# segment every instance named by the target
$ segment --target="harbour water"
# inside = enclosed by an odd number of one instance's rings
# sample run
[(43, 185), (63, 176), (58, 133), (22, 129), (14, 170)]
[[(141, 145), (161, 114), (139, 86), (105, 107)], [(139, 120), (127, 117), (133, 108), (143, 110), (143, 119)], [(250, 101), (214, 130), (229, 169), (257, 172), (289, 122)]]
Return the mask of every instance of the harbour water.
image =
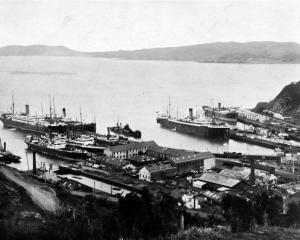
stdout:
[[(154, 121), (158, 112), (166, 112), (168, 100), (170, 95), (172, 106), (172, 114), (177, 115), (177, 105), (179, 114), (186, 114), (189, 107), (199, 108), (203, 105), (215, 105), (219, 102), (227, 106), (239, 106), (245, 108), (253, 108), (258, 101), (270, 101), (287, 83), (299, 80), (300, 70), (299, 65), (229, 64), (206, 64), (193, 62), (131, 61), (94, 58), (68, 57), (0, 57), (0, 111), (10, 110), (12, 91), (15, 99), (15, 107), (17, 111), (24, 111), (24, 105), (29, 103), (31, 114), (49, 113), (49, 94), (54, 97), (56, 112), (60, 114), (63, 107), (67, 108), (67, 115), (79, 120), (81, 107), (83, 114), (83, 119), (87, 121), (97, 120), (97, 132), (106, 133), (107, 126), (115, 125), (117, 121), (124, 123), (129, 123), (131, 128), (141, 130), (143, 140), (154, 140), (160, 145), (201, 151), (208, 150), (213, 152), (230, 151), (258, 154), (263, 153), (270, 154), (272, 150), (233, 141), (225, 142), (218, 142), (185, 135), (162, 128)], [(14, 166), (25, 171), (28, 167), (26, 156), (24, 134), (17, 131), (6, 129), (0, 125), (0, 137), (7, 142), (8, 149), (22, 157), (22, 163)], [(58, 161), (38, 155), (38, 162), (54, 163)], [(30, 169), (31, 163), (31, 156), (29, 152), (28, 156)]]

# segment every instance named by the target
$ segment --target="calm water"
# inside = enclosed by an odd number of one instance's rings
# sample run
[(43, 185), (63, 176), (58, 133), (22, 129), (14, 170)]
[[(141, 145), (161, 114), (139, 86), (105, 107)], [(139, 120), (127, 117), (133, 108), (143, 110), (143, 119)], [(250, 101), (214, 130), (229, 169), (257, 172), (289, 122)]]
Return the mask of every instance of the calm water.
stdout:
[[(31, 113), (49, 112), (49, 94), (55, 97), (56, 112), (60, 113), (62, 108), (66, 107), (68, 115), (79, 120), (80, 106), (83, 113), (83, 117), (87, 122), (96, 119), (98, 132), (105, 133), (107, 127), (115, 124), (118, 120), (124, 123), (129, 123), (133, 129), (141, 129), (144, 140), (154, 140), (161, 145), (194, 150), (227, 151), (233, 151), (253, 153), (271, 153), (271, 150), (236, 142), (231, 140), (227, 143), (214, 142), (199, 138), (184, 135), (160, 128), (155, 119), (157, 111), (164, 112), (170, 95), (172, 106), (172, 111), (175, 116), (178, 107), (180, 114), (186, 114), (188, 107), (201, 108), (202, 105), (220, 102), (224, 105), (248, 108), (253, 107), (259, 101), (269, 101), (288, 83), (299, 80), (300, 74), (300, 65), (273, 65), (219, 64), (205, 64), (189, 62), (133, 61), (116, 60), (93, 58), (46, 57), (0, 57), (0, 110), (8, 110), (11, 104), (11, 92), (14, 91), (16, 111), (24, 111), (24, 105), (29, 103)], [(26, 146), (23, 141), (24, 134), (0, 127), (0, 137), (7, 142), (8, 149), (22, 157), (22, 163), (17, 166), (21, 169), (27, 169), (27, 164), (25, 150)], [(38, 155), (38, 161), (54, 161)], [(28, 155), (30, 165), (32, 156)]]

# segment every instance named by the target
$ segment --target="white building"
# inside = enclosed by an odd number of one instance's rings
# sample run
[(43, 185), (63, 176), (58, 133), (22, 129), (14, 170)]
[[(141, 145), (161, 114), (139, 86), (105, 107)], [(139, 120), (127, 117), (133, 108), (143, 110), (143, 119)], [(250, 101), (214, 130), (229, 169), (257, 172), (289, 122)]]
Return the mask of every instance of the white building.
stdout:
[(136, 156), (140, 153), (145, 153), (150, 146), (158, 145), (153, 141), (148, 141), (146, 142), (141, 142), (129, 144), (113, 146), (109, 147), (104, 150), (104, 154), (111, 157), (116, 158), (122, 159), (126, 159), (131, 157)]

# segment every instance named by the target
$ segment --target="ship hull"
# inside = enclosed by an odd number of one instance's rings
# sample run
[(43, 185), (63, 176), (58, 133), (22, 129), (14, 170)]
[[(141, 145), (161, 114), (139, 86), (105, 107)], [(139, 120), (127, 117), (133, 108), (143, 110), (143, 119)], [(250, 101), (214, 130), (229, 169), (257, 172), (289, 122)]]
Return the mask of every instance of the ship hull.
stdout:
[(84, 131), (95, 133), (96, 131), (96, 124), (94, 123), (81, 124), (77, 125), (73, 124), (69, 124), (68, 126), (64, 125), (49, 126), (35, 125), (24, 122), (15, 121), (9, 118), (3, 118), (1, 117), (0, 119), (5, 127), (10, 128), (15, 128), (15, 129), (27, 132), (45, 134), (45, 133), (49, 133), (50, 131), (55, 132), (64, 133), (71, 130), (75, 132)]
[(204, 137), (211, 138), (227, 138), (227, 136), (229, 132), (229, 128), (223, 127), (212, 127), (194, 124), (190, 124), (182, 122), (177, 121), (173, 121), (169, 119), (158, 118), (157, 121), (161, 126), (162, 127), (186, 134)]
[(28, 141), (24, 141), (27, 145), (29, 150), (36, 152), (53, 157), (53, 158), (57, 158), (68, 161), (78, 161), (85, 160), (89, 158), (89, 156), (88, 154), (83, 152), (79, 152), (69, 151), (65, 149), (54, 149), (48, 148), (44, 146), (38, 144), (34, 144)]

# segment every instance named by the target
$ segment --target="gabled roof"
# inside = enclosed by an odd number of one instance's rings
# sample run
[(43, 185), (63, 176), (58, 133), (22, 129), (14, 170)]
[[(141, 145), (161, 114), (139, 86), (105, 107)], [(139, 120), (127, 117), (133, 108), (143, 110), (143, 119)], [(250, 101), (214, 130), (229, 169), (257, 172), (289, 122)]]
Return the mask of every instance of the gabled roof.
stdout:
[(169, 148), (156, 145), (157, 146), (153, 146), (149, 147), (149, 150), (155, 152), (157, 152), (161, 154), (169, 155), (174, 156), (178, 156), (188, 152), (187, 150), (181, 149)]
[(201, 181), (202, 181), (215, 184), (222, 186), (228, 187), (231, 188), (235, 186), (236, 185), (242, 181), (235, 179), (231, 178), (215, 173), (205, 173), (198, 179)]
[(196, 152), (194, 153), (188, 153), (180, 156), (174, 157), (171, 158), (171, 162), (172, 161), (175, 163), (179, 163), (191, 161), (202, 159), (205, 159), (214, 158), (214, 155), (210, 152)]
[(145, 155), (140, 155), (136, 156), (133, 156), (128, 159), (133, 162), (138, 163), (149, 162), (157, 160), (155, 159), (157, 158)]
[(121, 167), (125, 166), (128, 162), (127, 160), (115, 158), (107, 158), (106, 163), (116, 166)]
[(150, 166), (145, 166), (146, 169), (151, 173), (164, 171), (171, 170), (175, 170), (177, 169), (170, 164), (162, 164), (156, 165), (158, 164), (154, 164)]
[(158, 145), (154, 142), (156, 141), (146, 141), (144, 142), (140, 142), (128, 144), (122, 145), (118, 145), (109, 147), (110, 151), (114, 152), (118, 152), (130, 150), (146, 148), (151, 146), (155, 146)]

